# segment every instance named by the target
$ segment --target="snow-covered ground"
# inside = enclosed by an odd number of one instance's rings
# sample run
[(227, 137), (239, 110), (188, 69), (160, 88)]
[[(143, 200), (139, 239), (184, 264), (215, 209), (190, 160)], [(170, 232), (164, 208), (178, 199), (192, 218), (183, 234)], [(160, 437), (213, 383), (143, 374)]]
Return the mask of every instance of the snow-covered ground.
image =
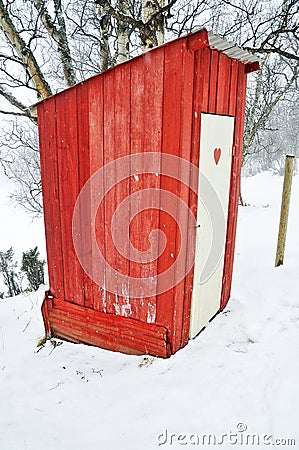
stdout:
[[(294, 177), (285, 262), (284, 267), (274, 268), (274, 264), (282, 184), (282, 178), (267, 173), (243, 180), (243, 196), (249, 206), (240, 208), (232, 296), (231, 300), (225, 312), (217, 316), (203, 332), (185, 348), (167, 360), (129, 356), (92, 347), (67, 343), (55, 347), (50, 342), (38, 351), (37, 342), (44, 335), (40, 310), (44, 289), (34, 294), (0, 301), (0, 450), (143, 450), (161, 448), (212, 448), (244, 448), (248, 438), (250, 448), (267, 448), (271, 447), (299, 448), (299, 232), (299, 177)], [(18, 253), (37, 244), (43, 246), (42, 222), (32, 223), (20, 212), (4, 205), (6, 199), (0, 198), (1, 218), (0, 249), (13, 245)]]

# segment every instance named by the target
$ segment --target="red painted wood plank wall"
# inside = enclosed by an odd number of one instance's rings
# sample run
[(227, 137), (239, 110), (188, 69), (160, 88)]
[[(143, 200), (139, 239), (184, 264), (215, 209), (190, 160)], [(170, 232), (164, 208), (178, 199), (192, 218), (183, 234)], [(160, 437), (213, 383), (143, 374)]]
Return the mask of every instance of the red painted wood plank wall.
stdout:
[[(84, 272), (76, 255), (72, 239), (72, 215), (79, 192), (92, 175), (109, 163), (124, 156), (150, 152), (175, 155), (185, 159), (198, 167), (200, 163), (200, 130), (201, 112), (235, 116), (234, 149), (232, 164), (229, 211), (221, 307), (225, 307), (230, 294), (236, 229), (245, 104), (246, 75), (244, 65), (206, 46), (207, 38), (204, 31), (198, 44), (194, 35), (174, 41), (90, 79), (39, 104), (38, 111), (42, 177), (50, 288), (50, 293), (58, 302), (49, 302), (49, 319), (53, 331), (71, 340), (87, 342), (120, 351), (151, 353), (168, 357), (188, 342), (193, 274), (192, 269), (180, 283), (173, 272), (173, 288), (157, 295), (135, 297), (130, 294), (130, 285), (126, 285), (120, 296), (99, 286)], [(149, 263), (136, 262), (120, 254), (115, 247), (111, 233), (111, 222), (116, 209), (129, 195), (134, 195), (134, 207), (143, 209), (141, 193), (144, 189), (156, 189), (163, 195), (163, 190), (171, 192), (186, 203), (196, 217), (197, 195), (180, 182), (182, 167), (179, 162), (173, 169), (177, 174), (177, 179), (162, 175), (138, 173), (139, 167), (130, 166), (130, 177), (118, 183), (120, 174), (115, 170), (111, 175), (115, 184), (99, 206), (96, 218), (96, 233), (97, 243), (105, 259), (118, 272), (117, 276), (152, 277), (170, 267), (177, 258), (184, 235), (187, 241), (182, 249), (186, 265), (194, 241), (184, 208), (177, 201), (175, 221), (165, 210), (148, 208), (134, 217), (130, 225), (130, 243), (140, 251), (148, 251), (150, 247), (149, 235), (152, 230), (160, 228), (167, 237), (167, 247), (159, 258)], [(97, 270), (90, 226), (92, 212), (84, 210), (80, 225), (82, 233), (85, 237), (81, 250), (83, 259), (93, 264), (93, 271)], [(117, 331), (121, 323), (139, 330), (144, 323), (143, 345), (137, 344), (140, 334), (132, 332), (126, 349), (126, 333), (118, 340)], [(102, 338), (96, 339), (96, 327), (101, 328), (98, 321), (90, 325), (92, 320), (103, 320), (103, 313), (110, 323), (109, 333), (102, 332)], [(149, 337), (146, 346), (146, 335), (149, 325), (159, 331), (154, 338)], [(85, 311), (95, 310), (98, 315), (90, 315), (91, 319)], [(104, 168), (103, 187), (108, 184)], [(74, 318), (77, 310), (81, 320)], [(181, 224), (181, 236), (177, 222)], [(156, 287), (159, 292), (159, 280)], [(161, 170), (163, 174), (163, 158)]]

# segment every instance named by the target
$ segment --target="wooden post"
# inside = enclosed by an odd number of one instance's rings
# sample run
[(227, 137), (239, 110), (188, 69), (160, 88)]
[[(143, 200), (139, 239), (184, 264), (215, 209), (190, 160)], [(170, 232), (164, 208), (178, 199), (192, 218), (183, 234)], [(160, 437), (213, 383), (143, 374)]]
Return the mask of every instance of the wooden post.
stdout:
[(276, 255), (275, 266), (276, 267), (283, 264), (284, 258), (285, 247), (287, 228), (289, 208), (291, 191), (292, 180), (294, 164), (294, 156), (288, 155), (286, 157), (284, 179), (283, 190), (282, 197), (281, 210), (279, 230)]

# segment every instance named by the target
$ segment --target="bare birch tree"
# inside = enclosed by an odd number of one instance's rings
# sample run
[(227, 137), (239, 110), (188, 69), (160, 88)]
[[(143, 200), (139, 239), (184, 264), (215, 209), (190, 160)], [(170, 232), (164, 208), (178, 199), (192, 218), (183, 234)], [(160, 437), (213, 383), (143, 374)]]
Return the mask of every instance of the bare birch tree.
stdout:
[(243, 147), (243, 154), (244, 158), (250, 154), (250, 150), (254, 142), (258, 141), (259, 135), (261, 131), (267, 131), (272, 132), (271, 123), (271, 116), (275, 108), (283, 98), (285, 103), (292, 104), (297, 88), (296, 83), (298, 79), (298, 68), (297, 64), (292, 64), (279, 58), (268, 55), (262, 62), (260, 71), (255, 74), (253, 79), (248, 87), (246, 118), (246, 123)]

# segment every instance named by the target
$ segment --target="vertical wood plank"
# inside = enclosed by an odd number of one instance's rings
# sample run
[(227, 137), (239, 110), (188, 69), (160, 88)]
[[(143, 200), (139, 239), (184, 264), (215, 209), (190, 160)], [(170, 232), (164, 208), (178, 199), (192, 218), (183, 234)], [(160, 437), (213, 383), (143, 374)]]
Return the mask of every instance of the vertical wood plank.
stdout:
[[(145, 102), (145, 65), (144, 58), (133, 60), (131, 64), (131, 125), (130, 129), (131, 137), (131, 154), (144, 152), (144, 136), (147, 119), (144, 112)], [(130, 240), (132, 245), (138, 250), (143, 249), (143, 242), (144, 240), (142, 222), (142, 218), (139, 213), (135, 219), (134, 219), (130, 228)], [(133, 299), (130, 291), (131, 307), (131, 316), (145, 323), (147, 319), (147, 310), (145, 302), (146, 300), (142, 297)], [(130, 195), (142, 190), (143, 184), (143, 176), (138, 175), (135, 167), (131, 164)], [(137, 278), (141, 278), (141, 265), (130, 260), (130, 277)], [(135, 199), (138, 210), (142, 209), (142, 201), (139, 195)]]
[[(90, 79), (88, 83), (89, 87), (89, 149), (90, 171), (90, 177), (103, 167), (104, 163), (104, 111), (103, 76)], [(95, 233), (97, 244), (104, 258), (106, 258), (105, 237), (105, 199), (104, 199), (98, 210)], [(98, 311), (106, 312), (106, 291), (103, 286), (98, 286), (96, 283), (92, 282), (92, 288), (93, 308)], [(96, 272), (96, 265), (101, 263), (95, 259), (93, 248), (91, 248), (92, 256), (92, 273)], [(102, 184), (104, 190), (104, 176), (102, 182)], [(109, 105), (107, 105), (107, 109), (109, 109)], [(104, 266), (101, 270), (105, 270)]]
[(231, 60), (225, 54), (219, 54), (218, 75), (217, 91), (216, 106), (216, 114), (224, 115), (228, 115), (229, 98), (230, 88), (230, 84)]
[[(90, 164), (89, 141), (89, 100), (88, 83), (83, 83), (77, 86), (77, 102), (78, 134), (78, 154), (79, 192), (90, 177)], [(82, 206), (80, 213), (82, 243), (81, 250), (81, 258), (83, 259), (84, 263), (90, 265), (92, 260), (91, 247), (91, 232), (90, 195), (88, 203)], [(92, 280), (83, 270), (84, 305), (89, 308), (93, 308), (93, 301)]]
[(60, 184), (59, 179), (56, 143), (57, 137), (55, 115), (55, 98), (50, 98), (46, 102), (38, 104), (40, 157), (41, 169), (43, 200), (45, 229), (50, 291), (51, 295), (57, 298), (64, 299), (64, 280), (61, 227), (61, 217), (59, 197), (59, 188)]
[[(169, 153), (175, 156), (180, 156), (181, 117), (182, 81), (183, 53), (183, 41), (180, 40), (165, 47), (164, 97), (163, 102), (163, 123), (162, 156), (161, 171), (164, 171), (163, 153)], [(157, 323), (166, 326), (169, 331), (169, 336), (171, 345), (176, 345), (177, 340), (181, 339), (181, 333), (178, 334), (178, 329), (176, 311), (178, 306), (175, 302), (175, 289), (173, 288), (162, 294), (158, 295), (157, 302)], [(161, 210), (160, 215), (160, 229), (165, 233), (167, 241), (166, 249), (160, 257), (158, 263), (158, 272), (161, 273), (173, 265), (177, 254), (176, 242), (178, 230), (177, 222), (170, 215)], [(176, 179), (161, 175), (161, 190), (160, 194), (162, 200), (163, 194), (163, 190), (169, 191), (176, 195), (179, 195), (179, 183)], [(179, 168), (177, 163), (171, 170), (179, 176)], [(172, 283), (175, 287), (176, 281), (174, 277)]]
[[(164, 59), (164, 49), (157, 49), (145, 55), (147, 57), (131, 62), (131, 154), (143, 152), (146, 159), (146, 152), (161, 152), (162, 122), (163, 81)], [(142, 251), (148, 250), (150, 244), (148, 238), (152, 230), (159, 229), (159, 213), (152, 202), (153, 208), (143, 211), (134, 218), (130, 232), (131, 243), (137, 250)], [(142, 211), (144, 206), (142, 200), (142, 189), (160, 189), (160, 178), (154, 174), (138, 175), (138, 170), (132, 164), (130, 192), (134, 194), (134, 202), (137, 206), (137, 211)], [(132, 316), (149, 323), (153, 323), (156, 318), (156, 296), (142, 296), (138, 299), (131, 298)], [(130, 276), (138, 278), (147, 278), (155, 276), (157, 272), (157, 259), (147, 263), (137, 263), (130, 260)], [(145, 162), (143, 170), (147, 167)], [(152, 258), (153, 254), (148, 254)]]
[[(195, 83), (199, 84), (201, 95), (201, 99), (200, 103), (201, 107), (201, 112), (209, 112), (209, 98), (210, 76), (210, 72), (211, 58), (212, 52), (210, 48), (205, 48), (199, 53), (200, 59), (200, 74), (195, 77)], [(200, 141), (200, 139), (198, 136), (198, 146)], [(197, 70), (195, 73), (197, 74)], [(199, 130), (198, 133), (199, 135)]]
[[(130, 154), (130, 112), (131, 108), (130, 101), (130, 64), (115, 67), (115, 111), (114, 115), (115, 123), (115, 141), (114, 156), (115, 160), (122, 157)], [(127, 317), (131, 317), (131, 311), (129, 287), (129, 283), (122, 283), (122, 287), (121, 292), (116, 300), (115, 313)], [(115, 212), (116, 207), (125, 199), (130, 195), (130, 179), (128, 178), (116, 186), (113, 190), (115, 194), (114, 198), (115, 202), (113, 206)], [(130, 265), (129, 258), (124, 258), (116, 251), (114, 259), (115, 269), (124, 275), (129, 276)], [(129, 242), (129, 235), (124, 235), (122, 240)]]
[[(178, 250), (181, 252), (184, 266), (185, 278), (180, 282), (176, 279), (176, 285), (174, 291), (175, 317), (175, 321), (174, 325), (177, 329), (172, 346), (174, 352), (188, 343), (188, 334), (190, 325), (191, 287), (192, 286), (189, 280), (191, 273), (186, 273), (188, 265), (187, 261), (191, 253), (189, 249), (195, 236), (195, 230), (193, 225), (189, 224), (189, 216), (186, 217), (186, 211), (180, 202), (178, 202), (177, 213), (177, 220), (180, 225), (182, 236), (176, 235), (176, 257), (178, 257)], [(184, 42), (183, 49), (182, 74), (181, 112), (180, 129), (180, 151), (179, 156), (187, 161), (191, 161), (192, 139), (193, 109), (193, 97), (194, 67), (195, 53), (187, 51), (186, 42)], [(187, 206), (189, 202), (189, 189), (184, 184), (180, 183), (179, 188), (179, 197)], [(185, 177), (183, 165), (179, 164), (178, 170), (179, 174), (179, 180)], [(187, 179), (190, 180), (190, 172)]]
[(231, 74), (230, 78), (229, 95), (229, 103), (228, 114), (235, 117), (236, 111), (237, 89), (238, 75), (238, 71), (239, 65), (238, 61), (232, 59), (231, 64)]
[[(105, 125), (103, 129), (104, 135), (103, 158), (103, 166), (114, 160), (115, 156), (115, 70), (107, 72), (103, 76), (103, 96), (104, 100), (103, 121)], [(114, 262), (114, 254), (113, 243), (111, 237), (111, 232), (109, 220), (112, 214), (115, 200), (115, 194), (110, 200), (106, 195), (104, 207), (105, 208), (104, 219), (104, 234), (106, 254), (105, 253), (106, 261), (113, 266)], [(109, 313), (115, 314), (116, 308), (114, 305), (116, 304), (116, 295), (108, 291), (106, 293), (106, 312)], [(116, 183), (116, 175), (114, 172), (114, 178)], [(104, 172), (104, 185), (105, 183), (105, 174)]]
[[(104, 74), (104, 164), (114, 161), (130, 153), (130, 132), (129, 128), (130, 122), (130, 65), (126, 64), (115, 68), (115, 69)], [(125, 258), (119, 253), (114, 245), (111, 231), (111, 223), (113, 215), (117, 207), (129, 194), (129, 188), (130, 180), (128, 179), (118, 184), (119, 178), (118, 170), (114, 168), (110, 181), (105, 179), (105, 183), (112, 182), (114, 186), (105, 198), (105, 237), (106, 259), (107, 263), (115, 270), (115, 277), (106, 270), (106, 282), (118, 283), (119, 279), (116, 272), (118, 272), (124, 275), (129, 275), (129, 260)], [(122, 294), (107, 292), (107, 312), (119, 315), (130, 316), (129, 287), (122, 284)], [(123, 240), (128, 240), (129, 236), (123, 236)]]
[(61, 216), (61, 226), (64, 282), (65, 286), (65, 299), (77, 304), (84, 305), (83, 277), (83, 270), (77, 258), (73, 244), (72, 233), (72, 216), (74, 207), (79, 193), (78, 152), (77, 117), (77, 93), (75, 89), (72, 89), (59, 94), (55, 99), (57, 115), (57, 141), (58, 163), (58, 171), (60, 183), (59, 196)]
[(219, 53), (216, 51), (212, 51), (211, 54), (210, 68), (209, 87), (209, 100), (208, 105), (209, 113), (214, 114), (216, 111), (216, 99), (217, 93), (218, 73)]

